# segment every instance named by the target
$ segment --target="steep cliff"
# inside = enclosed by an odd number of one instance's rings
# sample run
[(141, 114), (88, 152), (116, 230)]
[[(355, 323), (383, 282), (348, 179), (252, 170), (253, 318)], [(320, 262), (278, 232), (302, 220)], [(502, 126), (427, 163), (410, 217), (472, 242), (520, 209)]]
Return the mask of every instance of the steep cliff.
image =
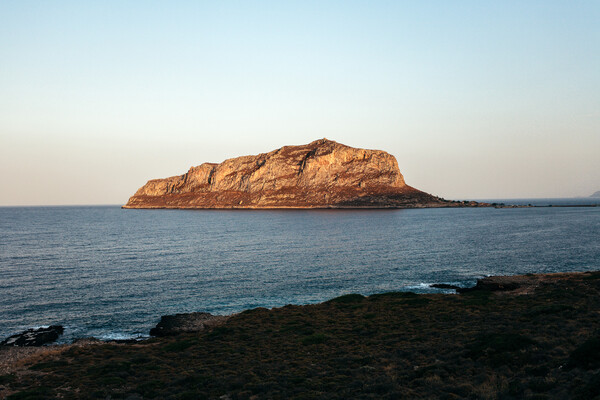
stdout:
[(229, 159), (219, 164), (207, 163), (192, 168), (185, 174), (164, 179), (150, 180), (131, 197), (124, 208), (390, 208), (441, 207), (453, 204), (406, 185), (395, 158), (384, 151), (357, 149), (322, 138), (306, 145), (288, 146), (266, 153)]

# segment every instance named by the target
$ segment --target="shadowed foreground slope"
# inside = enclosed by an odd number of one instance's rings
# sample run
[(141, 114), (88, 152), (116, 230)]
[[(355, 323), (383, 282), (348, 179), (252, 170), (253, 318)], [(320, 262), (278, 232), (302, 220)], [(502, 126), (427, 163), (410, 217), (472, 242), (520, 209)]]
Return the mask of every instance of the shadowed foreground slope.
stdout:
[(226, 160), (219, 164), (207, 163), (192, 168), (185, 174), (164, 179), (150, 180), (131, 197), (124, 208), (402, 208), (456, 206), (460, 204), (446, 201), (406, 185), (395, 158), (384, 151), (353, 148), (327, 139), (321, 139), (305, 145), (295, 146), (285, 146), (276, 150), (254, 156), (244, 156)]
[(28, 368), (0, 377), (0, 385), (5, 385), (4, 394), (13, 393), (12, 398), (65, 398), (194, 399), (198, 398), (253, 399), (389, 398), (502, 399), (594, 398), (600, 394), (600, 292), (600, 272), (517, 277), (515, 285), (510, 279), (486, 280), (475, 290), (461, 294), (418, 294), (397, 292), (369, 296), (347, 295), (317, 305), (289, 306), (271, 310), (255, 309), (232, 316), (225, 324), (207, 331), (151, 340), (136, 344), (98, 344), (69, 348), (61, 354), (52, 354), (29, 361)]

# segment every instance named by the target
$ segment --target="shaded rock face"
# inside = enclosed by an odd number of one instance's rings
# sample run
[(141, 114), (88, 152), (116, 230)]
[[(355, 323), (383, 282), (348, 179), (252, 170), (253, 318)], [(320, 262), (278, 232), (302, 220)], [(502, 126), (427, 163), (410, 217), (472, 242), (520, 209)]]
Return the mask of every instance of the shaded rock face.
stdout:
[(521, 282), (517, 281), (517, 279), (512, 280), (510, 277), (501, 277), (505, 279), (500, 279), (497, 277), (487, 277), (482, 279), (478, 279), (476, 284), (474, 287), (464, 288), (458, 288), (456, 289), (458, 293), (465, 293), (477, 291), (501, 292), (506, 291), (513, 291), (520, 288), (522, 284)]
[(192, 169), (180, 176), (151, 180), (131, 197), (124, 208), (399, 208), (447, 206), (448, 202), (406, 185), (395, 158), (384, 151), (357, 149), (322, 138), (306, 145), (286, 146), (276, 150), (254, 156), (245, 156), (226, 160), (219, 164), (205, 163)]
[(192, 313), (183, 313), (179, 314), (162, 316), (160, 321), (155, 328), (150, 329), (150, 335), (158, 337), (175, 335), (188, 332), (197, 332), (207, 328), (217, 326), (223, 323), (229, 317), (223, 316), (213, 315), (209, 313), (201, 312), (196, 312)]
[(517, 295), (531, 294), (539, 287), (551, 281), (567, 280), (577, 276), (584, 276), (584, 279), (596, 279), (596, 277), (587, 272), (585, 273), (558, 273), (534, 274), (507, 276), (492, 276), (479, 279), (474, 287), (457, 289), (457, 293), (482, 292), (491, 292), (500, 295), (504, 294)]
[(11, 336), (4, 341), (0, 342), (0, 346), (17, 346), (21, 347), (28, 346), (41, 346), (48, 343), (54, 342), (64, 331), (63, 327), (59, 325), (55, 325), (36, 329), (30, 329), (22, 333)]
[(458, 286), (450, 284), (441, 283), (439, 284), (431, 284), (430, 287), (435, 288), (442, 289), (454, 290), (458, 290), (462, 289)]

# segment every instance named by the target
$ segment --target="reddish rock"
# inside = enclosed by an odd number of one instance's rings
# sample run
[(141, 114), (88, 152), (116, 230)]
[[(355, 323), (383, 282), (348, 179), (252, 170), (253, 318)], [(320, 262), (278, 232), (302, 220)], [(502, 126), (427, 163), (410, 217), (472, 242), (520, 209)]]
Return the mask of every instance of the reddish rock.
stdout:
[(305, 145), (284, 147), (270, 152), (252, 156), (245, 156), (226, 160), (219, 164), (207, 163), (192, 168), (185, 174), (164, 179), (150, 180), (131, 197), (124, 208), (402, 208), (458, 206), (455, 202), (449, 202), (406, 185), (395, 158), (384, 151), (357, 149), (324, 138)]

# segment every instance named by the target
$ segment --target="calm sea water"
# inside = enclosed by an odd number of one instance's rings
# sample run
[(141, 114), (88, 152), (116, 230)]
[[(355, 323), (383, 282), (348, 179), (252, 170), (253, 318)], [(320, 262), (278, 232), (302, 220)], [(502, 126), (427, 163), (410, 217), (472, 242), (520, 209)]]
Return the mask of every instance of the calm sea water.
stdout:
[(89, 336), (105, 339), (145, 336), (164, 314), (197, 311), (227, 314), (258, 306), (270, 307), (318, 302), (347, 293), (369, 294), (394, 290), (433, 291), (427, 285), (442, 282), (468, 286), (484, 275), (600, 270), (600, 208), (446, 209), (348, 211), (231, 211), (123, 210), (115, 206), (92, 207), (0, 207), (0, 338), (36, 326), (61, 324), (67, 327), (62, 341)]

